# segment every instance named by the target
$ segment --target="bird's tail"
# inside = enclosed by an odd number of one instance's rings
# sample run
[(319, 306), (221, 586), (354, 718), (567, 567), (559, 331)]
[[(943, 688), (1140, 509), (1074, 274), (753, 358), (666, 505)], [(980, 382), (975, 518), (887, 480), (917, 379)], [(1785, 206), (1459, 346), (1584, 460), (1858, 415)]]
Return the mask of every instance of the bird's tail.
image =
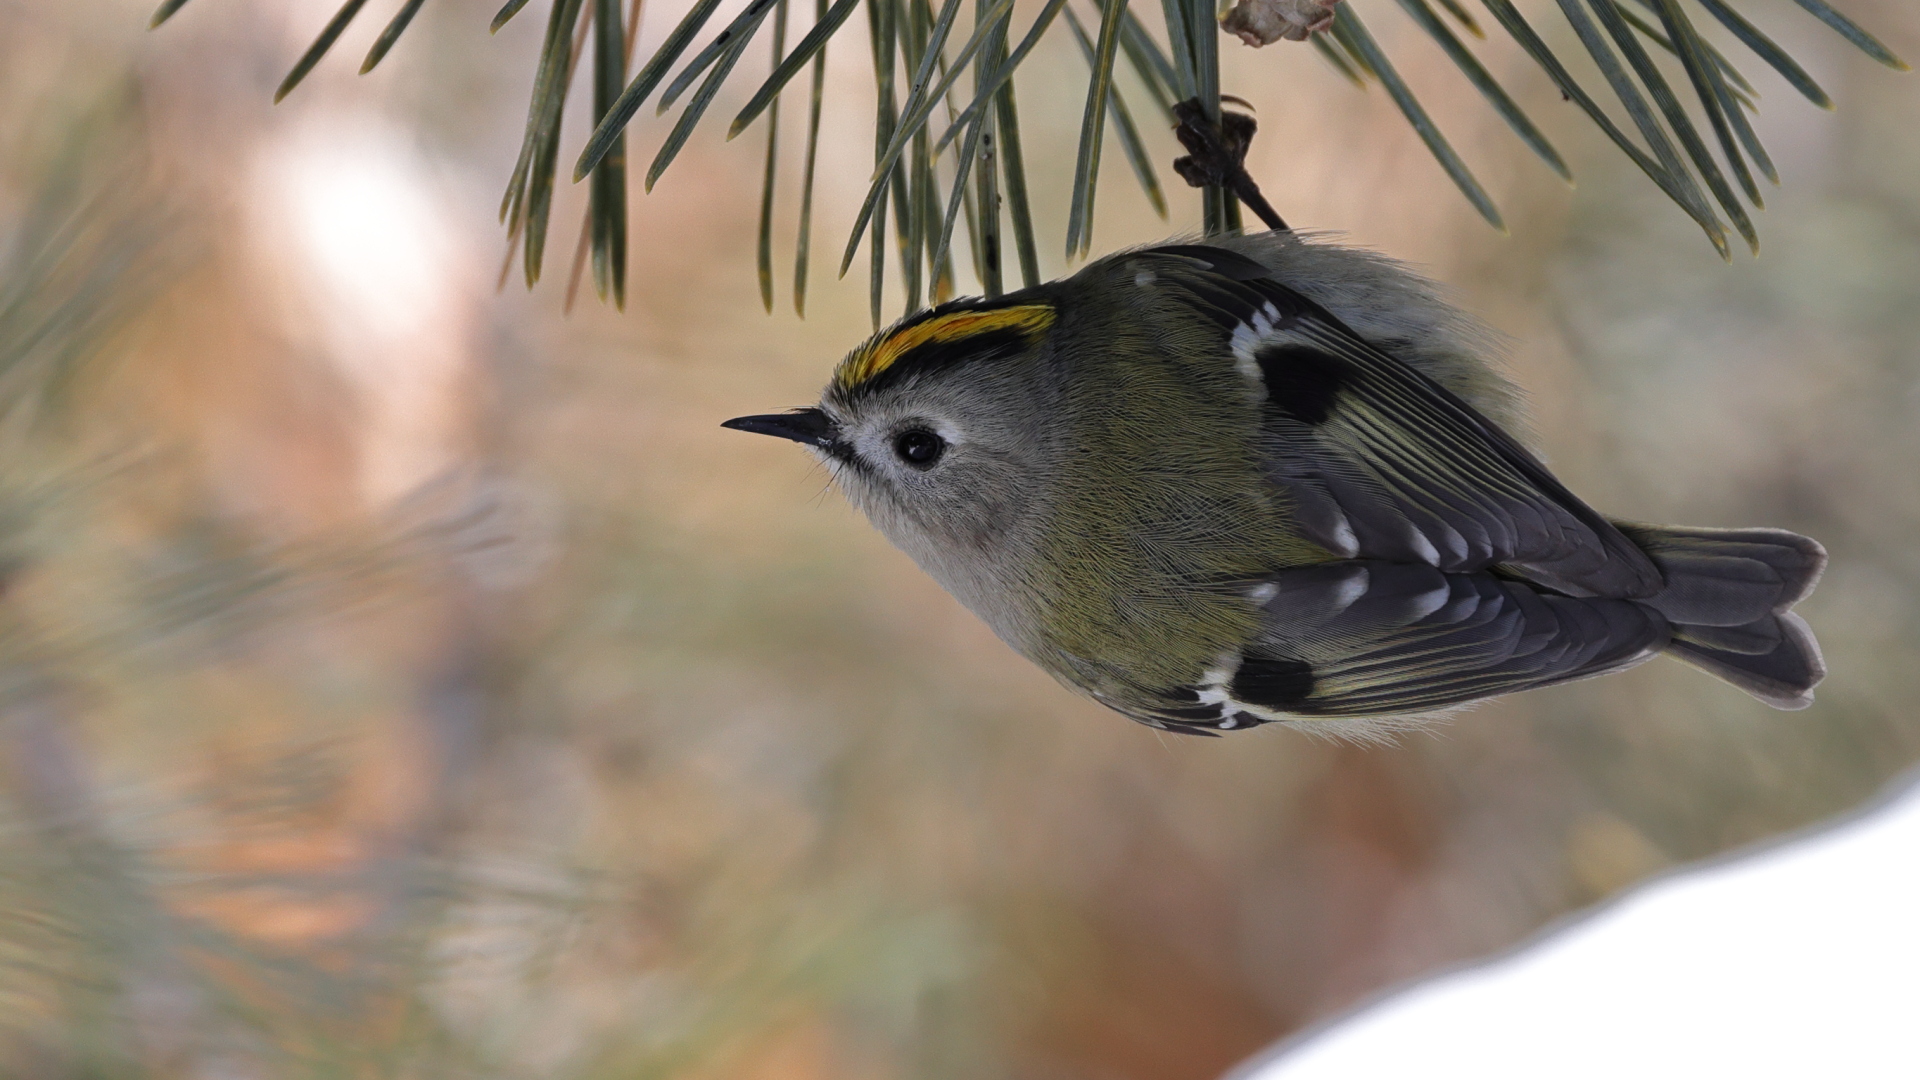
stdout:
[(1736, 686), (1769, 705), (1788, 710), (1805, 708), (1812, 703), (1812, 689), (1827, 673), (1820, 649), (1807, 623), (1788, 609), (1811, 592), (1828, 561), (1824, 548), (1812, 539), (1777, 528), (1721, 529), (1615, 523), (1650, 555), (1668, 582), (1661, 593), (1641, 601), (1662, 614), (1673, 626), (1667, 652)]

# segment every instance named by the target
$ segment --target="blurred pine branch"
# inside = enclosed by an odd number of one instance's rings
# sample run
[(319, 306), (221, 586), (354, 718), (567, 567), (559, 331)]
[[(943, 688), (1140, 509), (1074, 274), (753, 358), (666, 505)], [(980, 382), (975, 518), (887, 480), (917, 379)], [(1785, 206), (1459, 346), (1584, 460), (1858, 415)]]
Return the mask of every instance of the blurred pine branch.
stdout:
[[(1163, 123), (1172, 123), (1171, 103), (1198, 96), (1218, 125), (1220, 12), (1213, 0), (1161, 0), (1159, 39), (1125, 0), (1098, 0), (1091, 31), (1063, 0), (1046, 2), (1010, 52), (1013, 0), (976, 0), (971, 27), (962, 28), (959, 0), (865, 0), (878, 98), (874, 176), (839, 269), (845, 274), (862, 239), (868, 238), (876, 325), (887, 205), (894, 209), (901, 257), (895, 268), (913, 310), (925, 292), (935, 302), (951, 292), (950, 241), (963, 220), (977, 278), (990, 295), (1003, 288), (1002, 208), (1028, 282), (1035, 245), (1012, 78), (1062, 11), (1091, 68), (1065, 237), (1069, 257), (1089, 252), (1106, 117), (1155, 209), (1165, 211), (1154, 162), (1141, 147), (1136, 121), (1113, 79), (1123, 53)], [(796, 183), (812, 191), (824, 56), (829, 42), (845, 28), (858, 0), (816, 3), (809, 31), (787, 52), (788, 0), (747, 0), (741, 11), (682, 64), (721, 5), (719, 0), (697, 0), (631, 80), (628, 73), (640, 2), (551, 0), (520, 155), (503, 200), (501, 214), (530, 286), (540, 279), (559, 164), (563, 106), (584, 58), (590, 58), (595, 124), (571, 170), (574, 181), (591, 180), (592, 197), (576, 267), (590, 257), (600, 298), (624, 302), (626, 207), (625, 128), (658, 89), (658, 112), (687, 102), (644, 177), (649, 190), (684, 147), (761, 28), (773, 23), (774, 68), (728, 129), (732, 139), (763, 114), (775, 125), (780, 94), (803, 68), (814, 68), (807, 167)], [(1755, 175), (1779, 181), (1746, 113), (1755, 109), (1754, 89), (1694, 17), (1702, 13), (1814, 103), (1830, 109), (1832, 101), (1801, 66), (1726, 0), (1558, 0), (1557, 8), (1639, 136), (1625, 133), (1511, 0), (1481, 0), (1497, 27), (1542, 67), (1567, 99), (1574, 101), (1730, 259), (1729, 227), (1757, 254), (1760, 239), (1748, 210), (1764, 203)], [(1356, 0), (1242, 0), (1233, 14), (1274, 19), (1332, 16), (1288, 35), (1309, 38), (1317, 52), (1356, 86), (1379, 82), (1462, 193), (1493, 227), (1504, 228), (1498, 209), (1365, 26)], [(1438, 44), (1473, 89), (1553, 171), (1571, 184), (1572, 173), (1546, 136), (1451, 27), (1481, 41), (1488, 33), (1458, 1), (1395, 0), (1400, 10)], [(1822, 0), (1795, 2), (1875, 60), (1898, 71), (1909, 67), (1875, 37)], [(276, 101), (298, 86), (360, 12), (366, 0), (346, 0), (280, 85)], [(424, 0), (403, 0), (362, 65), (363, 73), (379, 63), (411, 23)], [(1219, 187), (1203, 190), (1205, 229), (1217, 233), (1239, 228), (1239, 205)], [(795, 307), (803, 307), (812, 215), (803, 212), (794, 285)], [(772, 304), (772, 238), (763, 211), (759, 263), (763, 301)], [(778, 182), (770, 140), (761, 205), (770, 206)], [(491, 22), (496, 31), (528, 4), (509, 0)], [(186, 0), (165, 0), (151, 18), (157, 27)], [(962, 75), (974, 73), (972, 93), (956, 96)]]

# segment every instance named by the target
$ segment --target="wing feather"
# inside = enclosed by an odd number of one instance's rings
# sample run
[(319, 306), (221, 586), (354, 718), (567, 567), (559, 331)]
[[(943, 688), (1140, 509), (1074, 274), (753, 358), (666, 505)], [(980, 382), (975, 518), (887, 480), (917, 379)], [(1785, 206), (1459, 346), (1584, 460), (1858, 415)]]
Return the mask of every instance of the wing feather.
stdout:
[(1274, 574), (1262, 629), (1255, 641), (1196, 686), (1175, 689), (1139, 718), (1171, 730), (1205, 732), (1297, 719), (1374, 717), (1435, 712), (1493, 696), (1617, 671), (1648, 658), (1669, 642), (1673, 629), (1657, 611), (1630, 600), (1562, 596), (1486, 571), (1449, 573), (1426, 565), (1355, 559)]
[(1636, 600), (1659, 592), (1664, 578), (1641, 547), (1567, 490), (1530, 452), (1455, 394), (1360, 336), (1246, 256), (1205, 246), (1175, 246), (1141, 252), (1172, 291), (1221, 330), (1222, 361), (1259, 376), (1266, 399), (1262, 422), (1270, 479), (1287, 494), (1297, 525), (1339, 561), (1277, 571), (1264, 582), (1266, 614), (1256, 639), (1196, 685), (1171, 689), (1136, 717), (1170, 730), (1202, 733), (1296, 718), (1357, 718), (1432, 712), (1500, 694), (1596, 675), (1638, 663), (1668, 643), (1674, 631), (1662, 615)]
[[(1169, 264), (1163, 279), (1223, 330), (1223, 360), (1258, 366), (1266, 357), (1269, 398), (1264, 423), (1271, 479), (1293, 498), (1300, 525), (1316, 542), (1339, 556), (1420, 562), (1454, 573), (1502, 566), (1556, 591), (1576, 596), (1645, 597), (1660, 591), (1663, 576), (1641, 548), (1564, 487), (1530, 452), (1454, 394), (1359, 336), (1313, 302), (1269, 276), (1264, 267), (1233, 252), (1197, 246), (1174, 246), (1141, 253)], [(1306, 403), (1275, 399), (1284, 387), (1302, 387), (1322, 398)], [(1313, 380), (1292, 379), (1278, 365), (1313, 365)]]

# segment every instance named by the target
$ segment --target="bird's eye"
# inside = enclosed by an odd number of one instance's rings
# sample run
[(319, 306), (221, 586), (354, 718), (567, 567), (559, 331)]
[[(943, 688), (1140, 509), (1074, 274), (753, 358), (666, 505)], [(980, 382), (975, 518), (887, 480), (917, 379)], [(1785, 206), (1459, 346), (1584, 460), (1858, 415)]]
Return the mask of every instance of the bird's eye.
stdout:
[(901, 433), (894, 439), (893, 448), (900, 460), (917, 469), (930, 469), (942, 456), (947, 446), (946, 441), (932, 432), (916, 429)]

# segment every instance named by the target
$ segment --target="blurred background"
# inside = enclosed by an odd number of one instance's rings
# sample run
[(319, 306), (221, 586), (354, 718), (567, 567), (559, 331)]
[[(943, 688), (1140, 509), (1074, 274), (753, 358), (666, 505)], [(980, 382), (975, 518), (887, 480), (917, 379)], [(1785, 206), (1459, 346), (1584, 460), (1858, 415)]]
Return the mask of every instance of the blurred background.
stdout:
[[(834, 361), (869, 331), (865, 281), (831, 273), (872, 161), (865, 47), (832, 51), (808, 318), (788, 307), (790, 239), (774, 257), (784, 299), (763, 315), (752, 274), (761, 138), (725, 143), (713, 121), (634, 211), (628, 312), (566, 301), (565, 272), (585, 189), (561, 191), (545, 284), (497, 288), (505, 242), (494, 213), (518, 147), (541, 20), (526, 13), (489, 39), (490, 3), (434, 3), (374, 74), (351, 73), (388, 13), (364, 19), (282, 106), (271, 90), (335, 8), (326, 0), (196, 0), (151, 35), (147, 0), (0, 0), (0, 1072), (10, 1077), (961, 1078), (1197, 1080), (1394, 982), (1496, 949), (1654, 872), (1847, 810), (1920, 756), (1920, 543), (1920, 126), (1920, 80), (1878, 67), (1784, 0), (1751, 8), (1840, 103), (1821, 113), (1754, 62), (1762, 133), (1785, 179), (1760, 219), (1765, 254), (1724, 266), (1694, 228), (1509, 46), (1482, 51), (1575, 165), (1573, 192), (1524, 151), (1434, 47), (1380, 0), (1355, 1), (1507, 214), (1509, 238), (1484, 227), (1379, 91), (1355, 90), (1303, 46), (1223, 47), (1223, 86), (1259, 109), (1251, 170), (1286, 219), (1415, 262), (1513, 339), (1512, 372), (1532, 394), (1539, 445), (1573, 489), (1622, 518), (1802, 530), (1828, 546), (1834, 565), (1806, 606), (1833, 669), (1812, 710), (1778, 714), (1675, 662), (1493, 703), (1387, 747), (1350, 747), (1270, 728), (1212, 741), (1160, 735), (1074, 697), (1016, 657), (873, 532), (794, 447), (719, 429), (722, 418), (811, 402)], [(1045, 272), (1059, 274), (1071, 144), (1084, 99), (1084, 61), (1058, 32), (1020, 77)], [(1198, 228), (1197, 193), (1175, 188), (1163, 222), (1109, 152), (1093, 252)], [(1920, 15), (1899, 0), (1849, 0), (1844, 9), (1906, 57), (1920, 56)], [(640, 36), (648, 51), (685, 5), (652, 0)], [(645, 109), (633, 155), (652, 154), (667, 126)], [(1142, 121), (1169, 185), (1174, 139)]]

